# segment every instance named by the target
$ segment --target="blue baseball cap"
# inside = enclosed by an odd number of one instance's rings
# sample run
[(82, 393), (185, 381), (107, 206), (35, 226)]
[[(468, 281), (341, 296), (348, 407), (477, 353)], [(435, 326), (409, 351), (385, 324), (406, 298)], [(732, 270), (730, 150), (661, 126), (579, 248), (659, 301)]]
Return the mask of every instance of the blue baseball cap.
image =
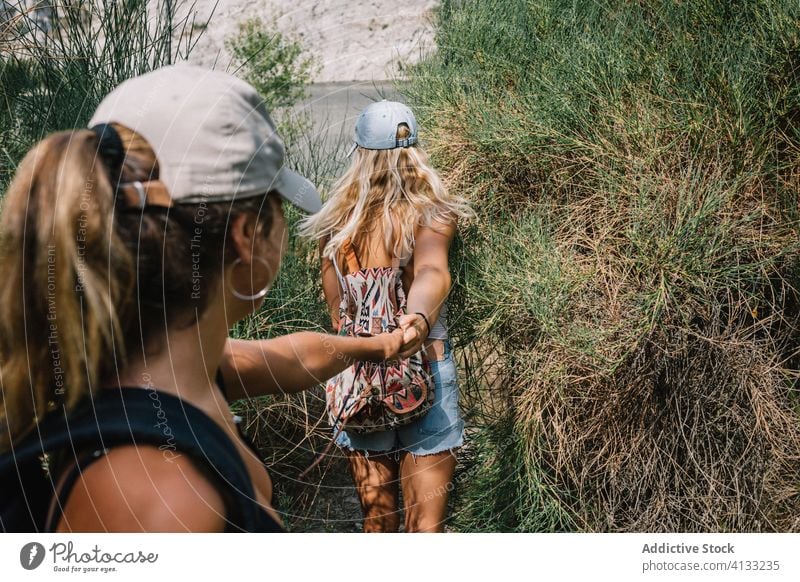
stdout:
[[(364, 108), (359, 115), (355, 126), (354, 135), (355, 142), (347, 155), (350, 156), (357, 147), (374, 150), (383, 150), (410, 146), (417, 143), (418, 132), (416, 119), (410, 108), (406, 104), (384, 100), (373, 103)], [(407, 124), (411, 134), (405, 139), (397, 139), (397, 131), (400, 124)]]

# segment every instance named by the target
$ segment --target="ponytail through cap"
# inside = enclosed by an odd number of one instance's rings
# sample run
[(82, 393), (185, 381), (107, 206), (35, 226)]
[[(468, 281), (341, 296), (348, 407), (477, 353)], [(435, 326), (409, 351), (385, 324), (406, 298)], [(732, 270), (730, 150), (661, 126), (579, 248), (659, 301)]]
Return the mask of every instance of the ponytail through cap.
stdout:
[(98, 151), (108, 168), (112, 183), (115, 189), (118, 187), (125, 155), (123, 143), (119, 134), (111, 124), (105, 123), (101, 123), (95, 125), (90, 128), (98, 137)]

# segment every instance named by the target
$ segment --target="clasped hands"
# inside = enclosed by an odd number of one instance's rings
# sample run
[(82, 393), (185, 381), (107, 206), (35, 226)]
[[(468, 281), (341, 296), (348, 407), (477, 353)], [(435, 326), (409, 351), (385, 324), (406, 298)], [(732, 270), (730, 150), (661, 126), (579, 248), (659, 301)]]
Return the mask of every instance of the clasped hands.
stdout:
[(412, 313), (401, 316), (398, 320), (399, 327), (391, 333), (384, 333), (371, 337), (368, 341), (375, 343), (375, 360), (393, 360), (407, 358), (419, 351), (428, 335), (428, 329), (424, 318), (419, 313)]

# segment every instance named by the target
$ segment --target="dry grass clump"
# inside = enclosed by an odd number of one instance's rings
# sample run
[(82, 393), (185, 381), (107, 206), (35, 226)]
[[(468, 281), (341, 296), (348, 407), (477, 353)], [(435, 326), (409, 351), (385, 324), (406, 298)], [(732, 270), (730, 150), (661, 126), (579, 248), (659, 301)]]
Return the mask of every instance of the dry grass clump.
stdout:
[(424, 137), (451, 187), (470, 192), (480, 216), (454, 252), (457, 284), (454, 333), (470, 355), (477, 345), (496, 346), (491, 373), (473, 365), (466, 376), (474, 445), (459, 482), (455, 525), (466, 530), (715, 531), (799, 531), (800, 522), (800, 397), (798, 383), (800, 250), (797, 205), (800, 168), (800, 9), (791, 1), (741, 2), (734, 11), (722, 1), (586, 4), (561, 1), (491, 0), (483, 4), (444, 2), (440, 14), (438, 52), (419, 67), (410, 92), (427, 132)]

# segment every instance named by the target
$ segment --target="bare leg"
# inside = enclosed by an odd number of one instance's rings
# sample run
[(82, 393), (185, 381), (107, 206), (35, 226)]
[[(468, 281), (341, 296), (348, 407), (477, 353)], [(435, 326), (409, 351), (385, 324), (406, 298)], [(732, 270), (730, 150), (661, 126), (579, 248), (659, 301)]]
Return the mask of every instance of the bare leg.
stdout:
[(347, 451), (348, 458), (351, 472), (360, 500), (364, 517), (364, 532), (397, 532), (399, 527), (399, 513), (398, 462), (386, 454), (372, 453), (367, 457), (361, 451)]
[(435, 454), (415, 457), (409, 453), (404, 453), (400, 463), (400, 472), (405, 508), (405, 532), (443, 532), (447, 508), (448, 495), (452, 487), (452, 480), (456, 464), (455, 454), (449, 451)]

